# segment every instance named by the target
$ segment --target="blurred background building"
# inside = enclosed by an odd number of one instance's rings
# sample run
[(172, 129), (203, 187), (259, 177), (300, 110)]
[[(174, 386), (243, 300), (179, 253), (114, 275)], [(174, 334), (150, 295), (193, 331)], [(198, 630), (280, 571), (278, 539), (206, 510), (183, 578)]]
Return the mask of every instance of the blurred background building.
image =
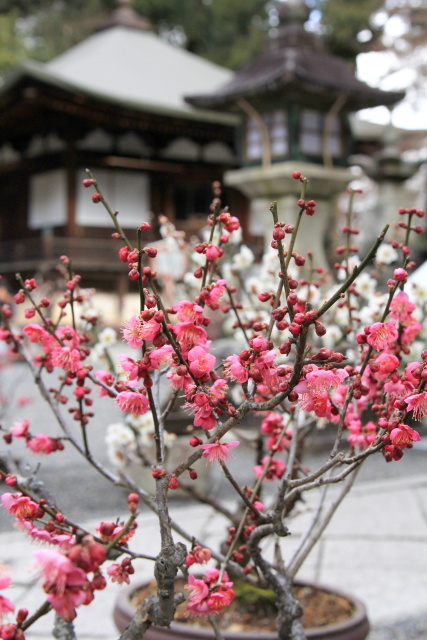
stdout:
[[(80, 186), (87, 166), (91, 168), (112, 207), (118, 209), (121, 224), (133, 238), (139, 223), (165, 213), (179, 228), (194, 234), (204, 225), (211, 198), (211, 182), (221, 179), (226, 185), (224, 201), (242, 221), (245, 241), (258, 250), (268, 241), (268, 203), (277, 199), (282, 211), (294, 210), (295, 186), (289, 176), (294, 168), (310, 176), (310, 197), (318, 200), (318, 211), (305, 246), (314, 248), (319, 264), (327, 261), (326, 249), (336, 198), (357, 175), (369, 177), (371, 224), (369, 238), (388, 210), (423, 202), (408, 202), (407, 180), (418, 172), (418, 201), (426, 197), (422, 167), (426, 145), (423, 127), (412, 133), (394, 123), (390, 114), (395, 105), (405, 104), (405, 82), (387, 83), (378, 75), (375, 88), (355, 75), (355, 54), (371, 47), (402, 65), (424, 46), (427, 8), (404, 3), (396, 13), (378, 0), (360, 3), (338, 0), (293, 0), (270, 2), (252, 0), (225, 12), (220, 0), (186, 0), (200, 24), (182, 27), (167, 0), (156, 3), (164, 18), (159, 17), (150, 3), (106, 0), (89, 3), (93, 14), (74, 15), (69, 2), (57, 2), (56, 14), (41, 0), (29, 11), (24, 0), (0, 15), (0, 26), (5, 32), (12, 24), (23, 48), (15, 58), (39, 53), (37, 37), (54, 46), (56, 34), (36, 31), (50, 15), (50, 25), (70, 12), (70, 47), (47, 61), (26, 60), (10, 67), (0, 88), (0, 273), (49, 273), (61, 253), (71, 256), (75, 269), (84, 275), (88, 284), (125, 293), (129, 282), (115, 257), (117, 248), (109, 238), (110, 221), (103, 211), (92, 204), (89, 193)], [(395, 39), (386, 50), (388, 31), (391, 22)], [(145, 8), (153, 23), (131, 5)], [(334, 23), (340, 16), (352, 33)], [(215, 19), (222, 19), (220, 35)]]

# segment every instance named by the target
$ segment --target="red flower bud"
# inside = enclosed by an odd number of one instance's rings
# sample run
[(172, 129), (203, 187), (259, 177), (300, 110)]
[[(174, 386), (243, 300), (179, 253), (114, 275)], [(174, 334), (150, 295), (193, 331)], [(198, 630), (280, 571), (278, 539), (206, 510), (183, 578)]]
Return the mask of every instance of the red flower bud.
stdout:
[(276, 227), (273, 231), (273, 238), (275, 241), (279, 241), (285, 238), (285, 233), (284, 229), (280, 227)]
[(315, 321), (315, 329), (316, 335), (320, 336), (318, 337), (325, 335), (326, 333), (326, 329), (323, 324), (322, 325), (319, 321)]
[(92, 202), (96, 204), (97, 203), (101, 202), (102, 198), (100, 194), (96, 192), (92, 194)]
[(136, 511), (138, 505), (139, 499), (139, 495), (136, 493), (131, 493), (127, 496), (127, 500), (130, 511), (132, 512)]
[(169, 489), (174, 490), (178, 489), (179, 487), (179, 483), (177, 477), (176, 479), (176, 475), (172, 475), (172, 476), (168, 484)]
[(140, 276), (140, 275), (137, 269), (134, 268), (129, 271), (128, 276), (131, 281), (137, 281)]
[(152, 477), (156, 479), (160, 478), (166, 475), (166, 473), (164, 470), (157, 468), (156, 468), (152, 470)]

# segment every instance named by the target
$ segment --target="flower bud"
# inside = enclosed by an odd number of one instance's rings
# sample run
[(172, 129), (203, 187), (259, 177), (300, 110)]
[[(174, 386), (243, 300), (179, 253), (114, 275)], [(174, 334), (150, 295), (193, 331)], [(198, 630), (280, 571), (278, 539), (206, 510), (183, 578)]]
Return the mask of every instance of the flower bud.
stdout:
[(158, 479), (166, 475), (166, 472), (163, 470), (158, 468), (154, 468), (152, 471), (152, 477), (156, 479)]
[(128, 506), (130, 511), (133, 513), (137, 510), (138, 503), (139, 501), (139, 497), (137, 493), (130, 493), (127, 498)]
[(176, 475), (173, 474), (168, 484), (169, 489), (174, 490), (178, 489), (179, 487), (179, 483), (177, 478)]

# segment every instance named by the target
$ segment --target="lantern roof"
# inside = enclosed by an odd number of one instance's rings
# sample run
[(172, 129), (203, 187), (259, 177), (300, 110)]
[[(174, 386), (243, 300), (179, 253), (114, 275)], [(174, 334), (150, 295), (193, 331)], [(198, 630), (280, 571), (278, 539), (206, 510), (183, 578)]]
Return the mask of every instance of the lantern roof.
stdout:
[(186, 99), (191, 104), (198, 107), (234, 110), (238, 109), (238, 100), (242, 98), (249, 100), (268, 98), (285, 91), (288, 97), (326, 109), (331, 106), (339, 96), (345, 97), (344, 110), (349, 112), (382, 105), (392, 105), (405, 97), (403, 92), (384, 91), (370, 86), (356, 78), (353, 71), (345, 60), (328, 52), (321, 38), (316, 34), (307, 30), (304, 25), (310, 13), (303, 0), (289, 0), (276, 4), (280, 22), (276, 37), (267, 38), (263, 51), (256, 57), (245, 65), (227, 82), (219, 88), (207, 94), (188, 95)]

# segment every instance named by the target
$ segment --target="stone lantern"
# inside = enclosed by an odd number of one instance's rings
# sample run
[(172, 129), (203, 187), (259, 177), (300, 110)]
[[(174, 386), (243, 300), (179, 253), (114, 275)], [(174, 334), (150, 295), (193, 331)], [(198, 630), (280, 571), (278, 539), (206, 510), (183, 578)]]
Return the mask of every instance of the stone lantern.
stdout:
[(345, 60), (328, 53), (321, 38), (305, 28), (310, 11), (303, 0), (289, 0), (276, 4), (280, 23), (275, 37), (267, 38), (262, 53), (248, 63), (226, 84), (212, 94), (187, 97), (188, 101), (195, 106), (241, 113), (241, 125), (238, 132), (241, 168), (225, 173), (225, 183), (242, 191), (250, 200), (249, 232), (256, 236), (264, 235), (267, 247), (271, 240), (271, 216), (268, 210), (272, 201), (278, 201), (279, 219), (290, 222), (294, 219), (299, 188), (291, 177), (292, 171), (297, 170), (309, 178), (308, 197), (317, 201), (316, 215), (310, 219), (309, 231), (299, 240), (298, 251), (312, 250), (317, 264), (322, 265), (326, 263), (324, 248), (335, 197), (344, 191), (353, 176), (346, 167), (353, 143), (348, 114), (359, 110), (380, 105), (391, 105), (403, 98), (403, 93), (381, 91), (371, 87), (357, 79)]

